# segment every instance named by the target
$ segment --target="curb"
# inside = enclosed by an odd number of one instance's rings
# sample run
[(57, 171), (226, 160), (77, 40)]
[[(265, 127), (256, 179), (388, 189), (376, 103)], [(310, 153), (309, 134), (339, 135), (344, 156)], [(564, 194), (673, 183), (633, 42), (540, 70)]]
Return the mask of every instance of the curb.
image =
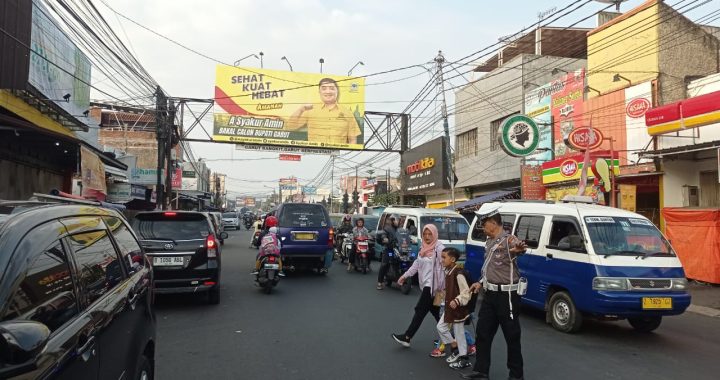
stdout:
[(720, 310), (708, 307), (695, 305), (691, 304), (687, 309), (687, 311), (694, 313), (699, 314), (710, 317), (716, 317), (720, 318)]

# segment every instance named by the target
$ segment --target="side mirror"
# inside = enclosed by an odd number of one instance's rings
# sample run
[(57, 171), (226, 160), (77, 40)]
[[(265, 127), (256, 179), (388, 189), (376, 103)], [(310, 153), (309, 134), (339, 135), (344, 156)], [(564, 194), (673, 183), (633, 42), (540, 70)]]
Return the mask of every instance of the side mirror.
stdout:
[(35, 360), (38, 355), (45, 347), (47, 343), (51, 332), (47, 326), (41, 323), (35, 321), (14, 320), (0, 323), (0, 359), (7, 365), (0, 370), (0, 377), (6, 378), (16, 376), (36, 369)]
[(220, 234), (220, 238), (223, 239), (223, 240), (228, 238), (229, 236), (227, 232), (221, 232)]

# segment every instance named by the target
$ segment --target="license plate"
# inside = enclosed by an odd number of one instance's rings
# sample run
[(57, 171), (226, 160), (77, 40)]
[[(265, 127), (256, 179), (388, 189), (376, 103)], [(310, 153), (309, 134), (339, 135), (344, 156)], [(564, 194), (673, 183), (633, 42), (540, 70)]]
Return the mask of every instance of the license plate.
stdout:
[(295, 235), (294, 233), (295, 240), (315, 240), (315, 235), (312, 233), (296, 233)]
[(642, 309), (672, 309), (672, 298), (668, 297), (642, 297)]
[(264, 264), (264, 268), (267, 269), (279, 269), (279, 264)]
[(184, 261), (183, 257), (154, 257), (153, 260), (153, 265), (156, 266), (180, 266), (184, 265)]

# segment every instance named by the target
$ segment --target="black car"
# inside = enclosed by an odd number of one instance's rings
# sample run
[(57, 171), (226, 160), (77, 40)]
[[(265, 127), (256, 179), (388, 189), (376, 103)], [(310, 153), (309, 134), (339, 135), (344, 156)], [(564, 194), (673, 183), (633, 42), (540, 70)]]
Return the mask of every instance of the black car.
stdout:
[(73, 204), (51, 204), (40, 202), (20, 202), (0, 201), (0, 313), (0, 378), (105, 379), (153, 379), (156, 339), (156, 321), (152, 306), (153, 301), (152, 270), (133, 231), (119, 212), (99, 207), (99, 203)]
[(217, 231), (208, 213), (188, 211), (158, 211), (138, 213), (133, 219), (132, 226), (141, 239), (141, 243), (150, 259), (154, 269), (156, 293), (189, 293), (206, 292), (209, 304), (218, 304), (220, 299), (221, 248), (219, 241), (228, 237), (227, 233)]

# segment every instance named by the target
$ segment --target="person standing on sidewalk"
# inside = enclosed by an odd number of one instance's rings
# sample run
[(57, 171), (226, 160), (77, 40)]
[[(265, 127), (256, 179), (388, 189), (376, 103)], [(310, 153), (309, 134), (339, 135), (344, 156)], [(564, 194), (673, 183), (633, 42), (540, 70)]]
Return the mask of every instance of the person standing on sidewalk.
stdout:
[(486, 242), (484, 262), (480, 281), (470, 287), (471, 291), (476, 292), (483, 288), (484, 296), (478, 314), (476, 343), (477, 347), (476, 361), (472, 372), (461, 375), (466, 379), (488, 379), (491, 359), (491, 350), (493, 338), (501, 326), (507, 346), (507, 364), (510, 380), (523, 380), (523, 360), (521, 350), (521, 329), (519, 321), (520, 298), (523, 291), (516, 259), (526, 251), (527, 245), (504, 230), (498, 205), (483, 205), (477, 212), (478, 219), (488, 237)]
[(424, 227), (422, 231), (422, 247), (417, 258), (412, 265), (396, 282), (401, 285), (417, 273), (419, 277), (419, 284), (422, 292), (416, 305), (413, 319), (405, 332), (400, 334), (392, 334), (393, 340), (405, 347), (410, 347), (410, 341), (419, 328), (427, 313), (431, 313), (437, 323), (440, 318), (439, 311), (445, 285), (445, 273), (442, 265), (441, 254), (445, 247), (438, 240), (438, 230), (434, 225), (430, 224)]
[(442, 252), (442, 262), (445, 269), (445, 308), (440, 320), (436, 326), (442, 342), (446, 345), (450, 344), (452, 352), (446, 360), (450, 368), (457, 369), (467, 368), (471, 365), (468, 359), (468, 349), (465, 334), (464, 324), (469, 316), (469, 311), (467, 305), (471, 297), (466, 272), (456, 264), (460, 257), (460, 252), (454, 248), (445, 248)]

